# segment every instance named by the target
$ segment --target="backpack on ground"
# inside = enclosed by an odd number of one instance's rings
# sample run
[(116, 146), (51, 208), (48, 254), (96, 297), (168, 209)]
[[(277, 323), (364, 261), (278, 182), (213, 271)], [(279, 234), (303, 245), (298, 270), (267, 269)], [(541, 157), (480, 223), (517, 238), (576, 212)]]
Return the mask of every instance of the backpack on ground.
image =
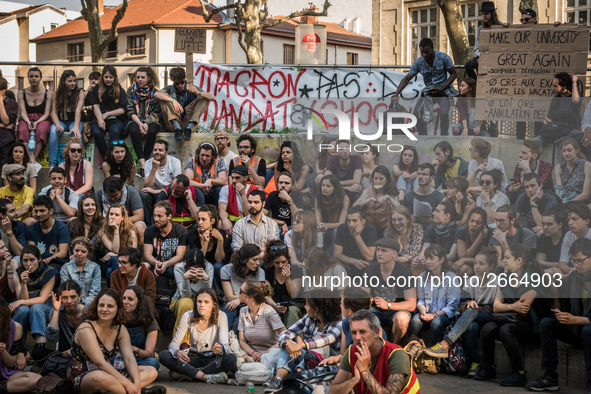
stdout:
[[(442, 364), (443, 368), (446, 373), (457, 373), (462, 375), (468, 371), (469, 367), (468, 358), (467, 360), (466, 354), (460, 341), (456, 341), (454, 344), (450, 345), (448, 358), (442, 359)], [(446, 328), (445, 335), (447, 335), (452, 329), (452, 325), (450, 325)]]

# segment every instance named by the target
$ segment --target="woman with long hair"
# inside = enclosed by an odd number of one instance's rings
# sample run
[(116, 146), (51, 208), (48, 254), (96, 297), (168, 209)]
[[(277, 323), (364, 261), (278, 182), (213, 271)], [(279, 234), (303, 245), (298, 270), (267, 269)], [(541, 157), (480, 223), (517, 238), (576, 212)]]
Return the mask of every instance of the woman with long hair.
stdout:
[[(38, 173), (34, 164), (30, 162), (30, 160), (27, 147), (23, 141), (19, 141), (11, 145), (6, 164), (19, 164), (25, 167), (24, 178), (25, 176), (25, 183), (33, 189), (33, 193), (36, 193), (37, 179)], [(3, 172), (2, 173), (3, 185), (7, 187), (8, 182)]]
[(43, 86), (42, 81), (42, 71), (37, 67), (32, 67), (28, 70), (27, 75), (29, 86), (17, 93), (17, 101), (19, 105), (20, 120), (18, 124), (18, 141), (28, 141), (28, 148), (30, 152), (30, 162), (35, 164), (38, 172), (42, 166), (35, 161), (47, 143), (51, 125), (50, 116), (54, 94)]
[(90, 193), (94, 193), (93, 185), (94, 175), (94, 170), (92, 164), (84, 158), (85, 150), (82, 144), (78, 138), (72, 137), (66, 144), (63, 150), (63, 156), (65, 161), (58, 165), (66, 171), (66, 186), (70, 188), (80, 195)]
[(17, 260), (13, 258), (8, 248), (8, 244), (4, 240), (0, 238), (0, 295), (10, 302), (17, 298), (17, 290), (19, 290), (20, 282), (18, 278), (15, 274), (18, 268), (19, 264)]
[(271, 285), (273, 296), (268, 298), (267, 303), (273, 307), (279, 314), (286, 327), (290, 326), (302, 317), (304, 313), (303, 302), (298, 298), (302, 283), (302, 269), (297, 265), (291, 265), (290, 252), (286, 244), (279, 240), (272, 240), (267, 243), (263, 260), (266, 281)]
[(106, 277), (107, 285), (110, 286), (110, 277), (112, 272), (120, 267), (117, 258), (119, 252), (123, 249), (129, 247), (138, 248), (139, 243), (139, 235), (137, 230), (133, 224), (129, 219), (127, 212), (124, 206), (116, 202), (109, 207), (103, 226), (99, 231), (98, 237), (106, 252), (102, 259), (103, 263), (102, 268), (103, 275)]
[(154, 306), (141, 287), (133, 285), (127, 288), (122, 295), (123, 317), (124, 323), (129, 334), (132, 350), (138, 366), (143, 366), (152, 367), (158, 370), (160, 365), (158, 361), (154, 356), (159, 329)]
[(69, 131), (71, 136), (76, 138), (82, 143), (81, 129), (81, 115), (85, 97), (84, 91), (78, 87), (76, 75), (73, 70), (65, 70), (60, 77), (59, 85), (55, 93), (53, 102), (51, 118), (53, 123), (50, 130), (48, 146), (49, 156), (49, 171), (57, 164), (58, 142), (59, 138), (65, 131)]
[(111, 176), (117, 176), (124, 180), (125, 184), (133, 185), (134, 177), (136, 166), (130, 150), (123, 140), (111, 141), (109, 145), (109, 149), (102, 165), (102, 171), (105, 179)]
[[(412, 317), (409, 328), (412, 335), (419, 337), (424, 325), (428, 322), (434, 342), (439, 342), (443, 340), (445, 329), (454, 319), (458, 314), (458, 308), (460, 297), (460, 287), (452, 283), (456, 275), (450, 270), (445, 251), (441, 245), (437, 244), (432, 244), (425, 250), (424, 255), (426, 259), (425, 263), (427, 270), (419, 275), (422, 279), (417, 287), (417, 293), (418, 297), (417, 306), (417, 313)], [(433, 280), (435, 276), (439, 280)]]
[(563, 203), (575, 201), (587, 202), (591, 196), (591, 163), (585, 160), (585, 156), (581, 152), (580, 146), (574, 138), (566, 138), (561, 142), (560, 147), (563, 159), (554, 168), (554, 174), (556, 193), (561, 199)]
[(5, 393), (34, 392), (36, 387), (37, 381), (42, 377), (39, 374), (30, 372), (22, 372), (26, 366), (29, 359), (30, 355), (24, 345), (23, 336), (24, 331), (22, 325), (11, 318), (11, 311), (8, 306), (4, 297), (0, 296), (0, 348), (3, 354), (0, 358), (0, 392)]
[[(414, 270), (420, 267), (411, 267), (411, 263), (415, 257), (419, 255), (422, 249), (424, 241), (424, 228), (419, 224), (412, 223), (411, 218), (411, 214), (407, 207), (399, 205), (392, 208), (390, 215), (390, 221), (383, 235), (397, 240), (401, 247), (399, 254), (398, 252), (397, 262), (405, 265)], [(419, 270), (415, 272), (415, 276), (423, 270)]]
[(382, 234), (387, 226), (389, 221), (388, 219), (392, 208), (400, 204), (398, 197), (398, 192), (389, 171), (385, 166), (380, 165), (375, 167), (371, 174), (369, 187), (364, 190), (359, 198), (352, 206), (363, 207), (365, 213), (366, 225), (371, 225), (375, 226), (378, 234)]
[(284, 141), (281, 146), (278, 160), (274, 170), (274, 177), (277, 181), (279, 174), (285, 171), (292, 173), (292, 191), (298, 191), (305, 195), (310, 193), (310, 189), (306, 185), (310, 169), (310, 167), (305, 164), (299, 152), (296, 142), (290, 141)]
[(459, 116), (459, 123), (453, 125), (452, 132), (454, 135), (465, 136), (473, 136), (490, 137), (490, 134), (485, 130), (481, 130), (483, 122), (482, 120), (475, 120), (475, 108), (476, 86), (476, 80), (470, 77), (466, 77), (461, 82), (459, 88), (460, 97), (456, 100), (456, 106)]
[[(477, 380), (488, 380), (496, 377), (495, 366), (495, 344), (497, 339), (501, 340), (511, 364), (512, 374), (508, 377), (500, 380), (501, 385), (509, 387), (525, 386), (527, 382), (520, 348), (520, 344), (532, 344), (539, 343), (539, 322), (545, 317), (550, 317), (550, 306), (543, 287), (533, 285), (532, 280), (535, 273), (538, 278), (542, 278), (543, 272), (538, 263), (532, 256), (529, 248), (521, 244), (512, 244), (505, 252), (503, 259), (506, 269), (507, 277), (515, 279), (508, 280), (506, 286), (498, 286), (493, 306), (493, 320), (482, 327), (480, 338), (483, 356), (478, 374), (473, 378)], [(504, 313), (504, 319), (499, 313)]]
[(337, 155), (336, 146), (337, 138), (333, 137), (327, 137), (322, 141), (322, 145), (326, 147), (330, 145), (330, 148), (320, 150), (320, 151), (316, 159), (315, 166), (316, 173), (315, 184), (319, 184), (325, 175), (327, 160)]
[(484, 209), (477, 207), (472, 210), (468, 218), (467, 224), (465, 228), (459, 228), (456, 233), (457, 253), (459, 258), (452, 265), (454, 272), (459, 276), (463, 277), (465, 275), (470, 276), (474, 274), (474, 263), (476, 255), (483, 249), (489, 246), (489, 243), (493, 233), (493, 229), (488, 227), (487, 214)]
[(93, 250), (92, 242), (87, 237), (78, 237), (71, 242), (72, 255), (74, 259), (63, 265), (60, 271), (60, 279), (62, 283), (68, 280), (74, 280), (80, 286), (81, 290), (80, 302), (88, 307), (92, 302), (101, 289), (101, 271), (99, 265), (89, 260)]
[(53, 309), (50, 295), (59, 272), (56, 269), (41, 260), (41, 254), (38, 248), (32, 245), (28, 245), (22, 248), (21, 257), (21, 264), (16, 273), (20, 285), (16, 292), (18, 299), (8, 305), (13, 314), (13, 319), (21, 324), (25, 329), (30, 328), (31, 334), (37, 343), (33, 352), (34, 354), (38, 348), (43, 348), (46, 341), (45, 335), (45, 331), (50, 319), (50, 314)]
[(320, 183), (317, 187), (315, 202), (315, 210), (316, 220), (318, 224), (318, 230), (324, 233), (324, 247), (330, 256), (333, 254), (337, 228), (346, 221), (349, 204), (349, 199), (342, 187), (340, 182), (334, 174), (330, 174), (323, 177)]
[(267, 298), (271, 298), (273, 294), (273, 290), (267, 282), (259, 282), (252, 280), (248, 280), (241, 286), (239, 297), (242, 303), (247, 305), (241, 308), (240, 313), (238, 329), (240, 346), (243, 351), (256, 362), (260, 362), (263, 355), (271, 349), (279, 346), (278, 340), (280, 334), (286, 329), (276, 310), (265, 303)]
[(162, 394), (166, 393), (166, 389), (160, 385), (147, 389), (143, 389), (157, 378), (158, 372), (153, 368), (145, 366), (138, 366), (133, 351), (128, 332), (123, 324), (124, 318), (124, 311), (119, 293), (112, 289), (104, 289), (99, 293), (94, 301), (88, 309), (86, 316), (87, 320), (80, 324), (73, 337), (69, 369), (74, 385), (75, 392), (90, 393), (99, 392), (125, 393)]
[(406, 193), (417, 188), (418, 186), (418, 180), (417, 178), (418, 174), (419, 158), (415, 147), (411, 146), (405, 145), (400, 155), (399, 163), (393, 166), (393, 173), (396, 178), (396, 186), (399, 192), (398, 197), (400, 201), (403, 201)]
[(92, 133), (94, 137), (96, 146), (103, 158), (107, 156), (107, 145), (105, 134), (109, 131), (111, 141), (116, 141), (124, 139), (124, 137), (127, 103), (127, 97), (125, 91), (121, 86), (119, 82), (116, 68), (112, 65), (105, 65), (102, 71), (102, 74), (97, 86), (89, 93), (89, 100), (93, 107), (95, 116), (90, 125)]
[[(325, 251), (317, 247), (313, 247), (308, 250), (304, 260), (304, 275), (308, 278), (310, 278), (310, 286), (304, 284), (303, 292), (306, 293), (311, 289), (326, 288), (327, 284), (323, 279), (327, 277), (338, 277), (340, 278), (347, 275), (346, 270), (336, 259), (328, 256)], [(339, 287), (333, 288), (341, 293), (344, 291), (345, 285), (341, 284)]]
[(94, 249), (98, 244), (98, 232), (103, 226), (103, 217), (101, 212), (98, 207), (98, 202), (95, 195), (90, 193), (80, 197), (78, 205), (77, 215), (69, 224), (70, 237), (73, 239), (79, 237), (85, 237), (91, 240)]
[[(157, 75), (151, 67), (145, 67), (143, 66), (138, 68), (134, 75), (134, 84), (128, 88), (127, 93), (128, 100), (127, 105), (127, 114), (130, 119), (127, 125), (127, 130), (131, 135), (134, 150), (138, 158), (140, 167), (138, 171), (140, 176), (144, 176), (144, 168), (145, 162), (152, 154), (157, 134), (161, 129), (161, 123), (162, 116), (159, 101), (153, 96), (159, 85), (159, 80)], [(142, 138), (146, 138), (145, 146), (142, 143)]]
[(222, 268), (220, 273), (222, 285), (226, 303), (223, 307), (223, 310), (227, 316), (229, 326), (232, 331), (237, 332), (237, 327), (238, 321), (236, 318), (239, 311), (239, 306), (242, 306), (239, 297), (239, 292), (240, 288), (245, 281), (249, 279), (253, 279), (261, 282), (265, 282), (265, 274), (263, 270), (260, 266), (260, 262), (262, 255), (260, 248), (254, 244), (245, 244), (232, 255), (230, 263)]
[(285, 243), (289, 249), (292, 259), (295, 259), (294, 263), (302, 265), (306, 250), (314, 246), (322, 248), (324, 240), (323, 233), (317, 229), (318, 227), (315, 214), (313, 212), (306, 210), (300, 210), (294, 214), (294, 220), (292, 224), (292, 228), (285, 234)]
[(448, 199), (454, 203), (456, 211), (458, 215), (455, 219), (457, 226), (462, 226), (467, 222), (469, 214), (476, 206), (476, 202), (469, 197), (468, 188), (469, 184), (465, 177), (456, 177), (446, 181), (445, 185), (446, 189), (445, 191), (446, 197), (444, 200), (448, 200)]
[(371, 182), (371, 176), (373, 172), (378, 165), (379, 158), (380, 154), (379, 149), (373, 145), (369, 145), (369, 149), (363, 152), (361, 156), (362, 158), (363, 168), (361, 184), (365, 190), (370, 186)]
[(493, 170), (482, 172), (479, 183), (482, 191), (476, 200), (476, 206), (482, 208), (486, 211), (488, 223), (492, 229), (496, 228), (495, 213), (498, 208), (504, 205), (510, 204), (509, 198), (501, 190), (501, 184), (503, 177), (503, 175), (499, 169), (493, 169)]
[[(174, 379), (180, 380), (185, 376), (195, 380), (206, 381), (207, 383), (220, 384), (227, 383), (228, 379), (227, 373), (236, 369), (236, 357), (231, 352), (228, 346), (228, 323), (226, 314), (220, 313), (220, 309), (217, 296), (213, 289), (202, 289), (196, 295), (194, 309), (183, 314), (181, 321), (167, 350), (163, 351), (159, 354), (160, 362), (171, 371), (169, 375)], [(181, 345), (188, 333), (189, 337), (189, 350), (181, 350)]]

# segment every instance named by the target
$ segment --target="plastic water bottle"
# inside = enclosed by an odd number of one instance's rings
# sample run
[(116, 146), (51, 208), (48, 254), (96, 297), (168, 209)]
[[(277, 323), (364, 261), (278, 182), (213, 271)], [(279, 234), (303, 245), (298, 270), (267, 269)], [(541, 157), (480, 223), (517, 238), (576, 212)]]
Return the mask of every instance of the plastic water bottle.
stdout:
[(125, 365), (122, 357), (120, 353), (118, 352), (116, 356), (113, 360), (113, 367), (117, 370), (121, 370), (125, 369)]
[(255, 387), (253, 383), (248, 381), (246, 385), (247, 393), (251, 393), (251, 394), (255, 392)]
[(28, 150), (30, 151), (34, 151), (36, 146), (35, 135), (35, 130), (31, 130), (30, 133), (30, 137), (28, 143)]

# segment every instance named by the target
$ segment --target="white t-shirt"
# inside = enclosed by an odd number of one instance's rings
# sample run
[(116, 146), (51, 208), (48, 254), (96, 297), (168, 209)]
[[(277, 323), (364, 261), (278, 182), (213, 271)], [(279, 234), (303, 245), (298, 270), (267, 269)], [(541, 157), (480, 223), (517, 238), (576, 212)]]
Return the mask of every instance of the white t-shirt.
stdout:
[[(224, 157), (223, 157), (220, 155), (219, 157), (223, 159), (225, 163), (226, 167), (226, 168), (229, 171), (231, 161), (236, 157), (238, 157), (238, 155), (232, 151), (230, 150), (228, 150), (228, 154)], [(228, 177), (229, 179), (229, 176)]]
[[(181, 162), (178, 158), (168, 155), (167, 156), (166, 164), (162, 167), (158, 168), (156, 172), (155, 179), (153, 187), (155, 189), (163, 189), (171, 185), (174, 178), (178, 175), (182, 174), (182, 169)], [(153, 158), (151, 158), (145, 162), (145, 176), (148, 177), (152, 169), (153, 165)]]
[[(218, 204), (221, 202), (228, 204), (229, 198), (229, 186), (223, 186), (221, 190), (219, 195)], [(237, 206), (240, 213), (244, 214), (244, 213), (242, 205), (242, 198), (238, 192), (239, 191), (235, 191), (237, 200)], [(251, 185), (247, 183), (246, 188), (246, 195), (250, 191)]]

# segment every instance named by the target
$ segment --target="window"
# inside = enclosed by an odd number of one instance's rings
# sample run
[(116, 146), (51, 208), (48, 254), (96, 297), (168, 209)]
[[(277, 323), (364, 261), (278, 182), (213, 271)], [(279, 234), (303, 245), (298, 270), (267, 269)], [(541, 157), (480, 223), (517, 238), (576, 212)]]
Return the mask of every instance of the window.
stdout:
[(358, 65), (358, 55), (357, 53), (353, 53), (347, 52), (347, 65)]
[(294, 64), (295, 49), (294, 45), (283, 44), (283, 64)]
[(437, 50), (437, 37), (438, 33), (437, 28), (437, 22), (438, 10), (435, 6), (430, 8), (418, 9), (409, 10), (411, 22), (410, 27), (411, 32), (410, 37), (410, 53), (411, 57), (410, 61), (411, 63), (420, 56), (419, 49), (419, 44), (422, 38), (431, 38), (434, 43), (434, 50)]
[(118, 51), (117, 48), (117, 40), (116, 38), (108, 44), (106, 52), (106, 58), (116, 58), (117, 56)]
[(84, 43), (77, 43), (73, 44), (68, 44), (68, 53), (67, 58), (69, 62), (82, 62), (84, 59)]
[(84, 90), (84, 78), (77, 78), (77, 85), (80, 89)]
[(479, 14), (479, 3), (466, 3), (461, 5), (462, 13), (464, 20), (469, 43), (471, 49), (473, 49), (475, 42), (478, 27), (482, 24), (482, 18)]
[[(575, 23), (581, 25), (590, 25), (591, 0), (567, 0), (566, 3), (565, 14), (566, 12), (566, 23)], [(591, 37), (589, 43), (589, 47), (591, 50)]]
[(54, 90), (54, 84), (53, 80), (49, 80), (47, 81), (42, 81), (43, 85), (46, 90)]
[(145, 42), (145, 35), (141, 35), (137, 36), (132, 36), (128, 37), (128, 47), (127, 51), (129, 55), (143, 55), (146, 53)]
[(56, 23), (51, 23), (50, 25), (50, 29), (52, 30), (58, 27), (59, 25)]

